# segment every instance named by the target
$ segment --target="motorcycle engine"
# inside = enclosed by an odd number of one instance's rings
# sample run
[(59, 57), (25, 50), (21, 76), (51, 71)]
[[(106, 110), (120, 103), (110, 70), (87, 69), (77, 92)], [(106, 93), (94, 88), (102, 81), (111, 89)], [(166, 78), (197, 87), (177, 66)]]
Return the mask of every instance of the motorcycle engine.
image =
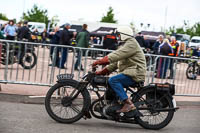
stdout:
[(118, 104), (119, 105), (115, 104), (117, 105), (109, 104), (107, 105), (103, 108), (103, 115), (109, 119), (113, 119), (116, 115), (116, 111), (120, 109), (122, 107)]
[(114, 118), (119, 117), (123, 119), (124, 118), (132, 118), (141, 114), (136, 110), (130, 111), (131, 112), (121, 113), (117, 113), (116, 111), (122, 108), (122, 105), (115, 103), (117, 104), (112, 104), (108, 105), (103, 108), (103, 115), (109, 119), (113, 119)]

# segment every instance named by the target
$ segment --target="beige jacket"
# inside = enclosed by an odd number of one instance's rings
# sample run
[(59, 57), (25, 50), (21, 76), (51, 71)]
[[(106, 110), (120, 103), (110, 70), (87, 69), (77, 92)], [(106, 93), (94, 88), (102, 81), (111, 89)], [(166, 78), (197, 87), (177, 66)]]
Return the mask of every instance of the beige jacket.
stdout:
[(123, 46), (117, 50), (113, 52), (108, 55), (109, 61), (111, 64), (108, 65), (107, 68), (110, 71), (108, 72), (112, 72), (118, 69), (118, 72), (132, 77), (136, 82), (141, 81), (145, 81), (146, 67), (146, 62), (144, 54), (141, 48), (135, 39), (130, 37), (127, 37)]

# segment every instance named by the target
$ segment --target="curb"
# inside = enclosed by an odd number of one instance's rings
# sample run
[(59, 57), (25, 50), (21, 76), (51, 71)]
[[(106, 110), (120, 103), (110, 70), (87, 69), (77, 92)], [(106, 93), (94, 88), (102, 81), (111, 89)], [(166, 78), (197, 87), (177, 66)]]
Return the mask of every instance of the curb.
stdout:
[[(35, 97), (31, 98), (30, 96), (26, 95), (10, 94), (0, 93), (0, 101), (5, 102), (23, 103), (28, 104), (44, 104), (45, 100), (45, 97)], [(177, 105), (180, 106), (200, 106), (200, 102), (198, 101), (177, 101)]]
[(0, 101), (7, 102), (21, 103), (30, 104), (44, 104), (44, 97), (36, 98), (30, 98), (30, 96), (28, 95), (24, 95), (12, 94), (8, 94), (0, 93)]

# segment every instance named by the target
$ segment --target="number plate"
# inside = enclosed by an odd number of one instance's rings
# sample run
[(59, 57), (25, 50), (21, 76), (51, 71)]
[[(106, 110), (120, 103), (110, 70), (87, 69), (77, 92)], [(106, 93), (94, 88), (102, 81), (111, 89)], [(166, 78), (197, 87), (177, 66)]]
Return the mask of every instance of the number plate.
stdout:
[(61, 75), (57, 75), (57, 79), (59, 80), (72, 79), (73, 79), (74, 75), (75, 74), (59, 74)]
[(172, 102), (175, 109), (177, 107), (176, 102), (177, 101), (173, 98)]

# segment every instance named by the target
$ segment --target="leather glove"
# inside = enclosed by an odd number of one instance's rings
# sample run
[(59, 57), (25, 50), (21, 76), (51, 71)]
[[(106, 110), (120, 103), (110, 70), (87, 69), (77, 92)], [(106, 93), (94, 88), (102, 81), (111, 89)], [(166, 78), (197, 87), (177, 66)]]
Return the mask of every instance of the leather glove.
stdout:
[(105, 75), (109, 74), (109, 70), (105, 67), (101, 70), (96, 72), (96, 75)]
[(105, 65), (109, 64), (109, 61), (108, 56), (105, 56), (105, 57), (94, 62), (92, 65), (94, 67), (97, 65)]

